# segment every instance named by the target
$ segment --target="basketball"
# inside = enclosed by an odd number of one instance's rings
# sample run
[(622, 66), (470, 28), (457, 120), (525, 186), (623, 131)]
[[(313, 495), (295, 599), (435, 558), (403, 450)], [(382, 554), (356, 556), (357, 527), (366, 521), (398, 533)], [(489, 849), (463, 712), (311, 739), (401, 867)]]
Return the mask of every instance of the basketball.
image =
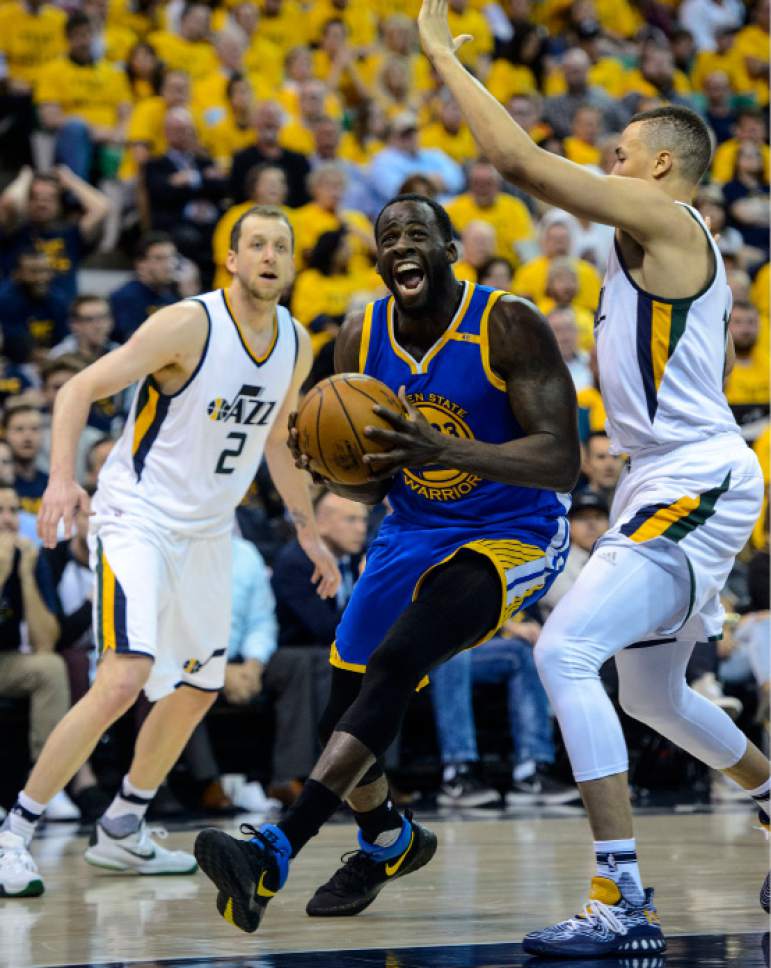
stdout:
[(312, 470), (339, 484), (354, 485), (364, 484), (369, 481), (370, 470), (362, 459), (366, 453), (381, 453), (389, 448), (364, 436), (364, 427), (369, 426), (392, 429), (388, 421), (373, 412), (373, 406), (380, 405), (400, 413), (405, 412), (402, 403), (389, 387), (378, 380), (362, 373), (335, 374), (319, 383), (306, 396), (298, 413), (296, 426), (299, 436), (299, 448), (310, 458)]

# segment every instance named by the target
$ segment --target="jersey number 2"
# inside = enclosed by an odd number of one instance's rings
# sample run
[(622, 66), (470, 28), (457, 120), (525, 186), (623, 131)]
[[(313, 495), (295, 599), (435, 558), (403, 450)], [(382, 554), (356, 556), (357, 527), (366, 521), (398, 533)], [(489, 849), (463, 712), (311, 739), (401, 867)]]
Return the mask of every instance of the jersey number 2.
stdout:
[(236, 458), (240, 456), (243, 450), (247, 437), (246, 433), (240, 432), (232, 432), (227, 435), (227, 439), (235, 441), (235, 446), (224, 449), (220, 455), (215, 469), (215, 473), (222, 474), (230, 474), (234, 472), (235, 468), (226, 466), (225, 462), (228, 457)]

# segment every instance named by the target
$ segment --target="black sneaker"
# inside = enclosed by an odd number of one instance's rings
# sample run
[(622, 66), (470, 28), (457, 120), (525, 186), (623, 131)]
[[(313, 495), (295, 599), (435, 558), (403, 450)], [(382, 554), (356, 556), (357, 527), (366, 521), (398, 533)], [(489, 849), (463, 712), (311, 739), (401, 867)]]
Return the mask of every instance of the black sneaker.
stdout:
[(438, 805), (444, 807), (466, 808), (487, 806), (500, 802), (500, 795), (498, 791), (488, 786), (469, 768), (465, 767), (459, 769), (453, 778), (442, 783), (437, 798)]
[[(762, 885), (759, 897), (761, 906), (766, 913), (770, 913), (771, 905), (771, 874), (767, 874)], [(763, 809), (759, 807), (758, 816), (762, 831), (764, 831), (767, 839), (771, 836), (771, 826), (769, 817)]]
[(408, 824), (409, 837), (406, 849), (396, 857), (386, 860), (379, 860), (368, 850), (352, 851), (342, 856), (343, 866), (337, 870), (327, 883), (319, 887), (306, 906), (306, 914), (315, 917), (340, 917), (358, 914), (370, 905), (389, 881), (417, 871), (431, 860), (437, 848), (437, 839), (434, 833), (414, 822), (410, 811), (405, 811), (405, 818)]
[(553, 778), (544, 767), (538, 766), (532, 774), (524, 779), (513, 783), (512, 790), (507, 793), (505, 798), (507, 806), (516, 806), (532, 804), (554, 805), (565, 804), (580, 800), (580, 794), (577, 787), (565, 785)]
[(243, 823), (240, 828), (242, 833), (251, 834), (250, 840), (239, 840), (215, 828), (206, 828), (198, 834), (194, 847), (195, 856), (201, 868), (218, 889), (216, 904), (220, 915), (231, 924), (248, 933), (256, 931), (269, 901), (280, 889), (286, 880), (291, 849), (283, 831), (274, 825), (264, 824), (258, 829)]

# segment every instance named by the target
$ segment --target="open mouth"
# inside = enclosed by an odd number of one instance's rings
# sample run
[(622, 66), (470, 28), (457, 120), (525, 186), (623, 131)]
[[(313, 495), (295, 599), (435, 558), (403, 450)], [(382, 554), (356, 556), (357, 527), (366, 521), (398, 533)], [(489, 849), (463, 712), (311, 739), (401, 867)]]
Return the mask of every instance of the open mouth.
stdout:
[(402, 295), (413, 296), (419, 293), (423, 288), (425, 284), (425, 274), (423, 269), (420, 264), (414, 261), (405, 261), (396, 266), (393, 273), (394, 281), (396, 286)]
[(278, 275), (268, 270), (260, 273), (259, 278), (265, 281), (272, 282), (276, 281), (278, 279)]

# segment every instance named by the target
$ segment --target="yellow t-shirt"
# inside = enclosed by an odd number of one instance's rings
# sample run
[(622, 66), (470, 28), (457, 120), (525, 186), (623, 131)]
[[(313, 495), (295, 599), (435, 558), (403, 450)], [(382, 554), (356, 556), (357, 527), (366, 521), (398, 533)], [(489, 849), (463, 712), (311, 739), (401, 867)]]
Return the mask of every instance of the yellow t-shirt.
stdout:
[[(321, 208), (317, 203), (311, 202), (290, 211), (290, 216), (295, 236), (295, 255), (298, 268), (305, 265), (308, 256), (318, 239), (323, 233), (340, 229), (344, 223), (373, 236), (373, 228), (368, 218), (361, 212), (350, 210), (341, 212), (342, 218)], [(364, 242), (352, 233), (349, 238), (352, 253), (351, 264), (352, 271), (358, 272), (369, 267), (370, 262)]]
[[(625, 75), (625, 89), (623, 94), (638, 93), (645, 97), (660, 97), (659, 92), (643, 75), (640, 69), (632, 69)], [(673, 77), (673, 89), (676, 94), (686, 96), (691, 93), (690, 83), (687, 76), (682, 71), (675, 69)]]
[(420, 131), (420, 145), (425, 148), (436, 148), (440, 149), (457, 162), (463, 165), (477, 158), (480, 152), (471, 132), (467, 125), (463, 124), (456, 134), (448, 132), (439, 121), (430, 124)]
[(168, 68), (187, 72), (194, 81), (200, 79), (216, 70), (219, 65), (213, 46), (205, 41), (191, 42), (187, 41), (178, 35), (165, 30), (151, 32), (148, 39)]
[(275, 97), (275, 90), (278, 85), (279, 79), (283, 77), (284, 69), (284, 51), (272, 41), (260, 35), (258, 26), (258, 35), (253, 38), (250, 46), (243, 56), (243, 66), (246, 73), (250, 75), (255, 75), (263, 80)]
[(478, 276), (477, 270), (469, 263), (463, 260), (462, 260), (455, 263), (452, 267), (455, 277), (460, 281), (466, 281), (476, 283)]
[(114, 127), (118, 122), (118, 107), (131, 104), (131, 95), (126, 77), (121, 70), (104, 60), (83, 66), (76, 64), (70, 58), (63, 57), (55, 60), (41, 69), (36, 90), (36, 102), (59, 105), (66, 117), (77, 117), (92, 125)]
[(374, 156), (385, 147), (384, 143), (378, 139), (371, 139), (363, 148), (351, 132), (343, 132), (337, 153), (340, 158), (351, 163), (359, 165), (368, 165)]
[[(718, 145), (713, 158), (712, 173), (713, 181), (724, 184), (732, 180), (740, 142), (733, 138)], [(769, 174), (771, 158), (771, 152), (768, 145), (764, 144), (760, 146), (764, 164), (764, 175), (767, 182), (769, 179)]]
[(123, 64), (127, 61), (130, 51), (137, 42), (137, 36), (133, 31), (125, 27), (108, 25), (104, 30), (105, 58), (109, 61), (114, 63)]
[(160, 11), (156, 10), (150, 15), (132, 10), (131, 0), (110, 0), (107, 14), (108, 24), (129, 29), (139, 37), (143, 38), (160, 25)]
[[(537, 304), (545, 297), (550, 261), (547, 257), (542, 255), (526, 263), (517, 270), (513, 283), (513, 291), (518, 295), (528, 298)], [(576, 259), (571, 261), (578, 275), (579, 290), (574, 302), (593, 313), (598, 305), (601, 280), (594, 266), (584, 260)]]
[(472, 221), (486, 221), (494, 228), (496, 235), (496, 255), (508, 259), (515, 265), (519, 262), (514, 245), (521, 241), (534, 238), (534, 228), (528, 209), (521, 200), (504, 193), (499, 193), (491, 207), (481, 208), (469, 192), (458, 196), (446, 205), (447, 211), (456, 230), (460, 232)]
[[(626, 81), (626, 71), (622, 64), (613, 58), (607, 57), (600, 59), (588, 69), (588, 82), (590, 86), (600, 87), (613, 97), (621, 97), (625, 93)], [(546, 97), (567, 93), (567, 86), (562, 69), (556, 69), (547, 76), (544, 87)]]
[(768, 491), (771, 472), (771, 429), (767, 426), (761, 433), (753, 445), (753, 449), (761, 465), (765, 487), (765, 493), (761, 513), (753, 531), (751, 540), (754, 548), (764, 548), (768, 540)]
[(605, 430), (606, 413), (600, 392), (595, 387), (589, 386), (577, 391), (577, 399), (579, 408), (588, 411), (589, 423), (590, 432), (596, 432)]
[[(594, 314), (581, 305), (578, 301), (574, 301), (571, 305), (575, 315), (578, 331), (579, 350), (588, 351), (594, 346)], [(546, 315), (556, 307), (555, 299), (545, 295), (537, 304), (539, 310)]]
[(56, 7), (46, 4), (41, 7), (37, 15), (30, 14), (21, 2), (11, 2), (0, 7), (0, 50), (5, 58), (9, 75), (12, 79), (25, 82), (34, 87), (42, 67), (66, 52), (66, 46), (64, 28), (67, 18), (65, 13)]
[(748, 360), (737, 359), (725, 385), (725, 395), (730, 405), (763, 404), (769, 402), (771, 390), (769, 383), (769, 372), (768, 357), (758, 351), (757, 346)]
[(601, 25), (608, 33), (625, 38), (631, 38), (644, 26), (645, 22), (639, 11), (626, 0), (594, 0), (594, 6)]
[(736, 36), (731, 51), (734, 61), (734, 67), (733, 78), (736, 92), (746, 94), (754, 94), (757, 102), (762, 108), (769, 104), (769, 86), (767, 69), (765, 73), (759, 77), (751, 78), (746, 65), (746, 58), (752, 58), (765, 62), (767, 68), (769, 59), (769, 34), (756, 25), (750, 25), (741, 30)]
[(279, 134), (279, 142), (283, 148), (306, 155), (314, 154), (315, 148), (315, 143), (312, 131), (297, 120), (290, 120), (281, 130)]
[(361, 2), (349, 4), (342, 13), (332, 6), (329, 0), (315, 0), (306, 16), (308, 25), (308, 38), (311, 43), (321, 42), (324, 26), (328, 20), (338, 20), (342, 19), (348, 29), (348, 43), (354, 47), (368, 47), (376, 41), (377, 22), (370, 5)]
[(735, 60), (731, 51), (721, 55), (718, 51), (703, 50), (697, 53), (690, 75), (691, 83), (694, 91), (703, 91), (704, 81), (709, 74), (719, 71), (726, 73), (731, 81), (731, 86), (735, 88), (734, 78)]
[[(434, 84), (430, 64), (426, 58), (416, 54), (409, 58), (411, 81), (410, 87), (413, 93), (427, 93), (433, 90)], [(357, 68), (362, 80), (371, 91), (378, 82), (381, 70), (387, 58), (382, 52), (376, 52), (363, 58), (357, 62)], [(325, 54), (323, 59), (318, 56), (321, 52), (317, 52), (315, 64), (321, 69), (328, 71), (329, 62)]]
[(224, 170), (229, 170), (235, 153), (255, 143), (255, 129), (250, 123), (243, 127), (239, 126), (229, 108), (222, 119), (215, 125), (203, 128), (201, 135), (201, 144), (208, 155)]
[(449, 27), (453, 37), (463, 34), (469, 34), (474, 38), (465, 44), (458, 50), (458, 57), (466, 66), (475, 67), (482, 56), (489, 56), (493, 49), (493, 37), (486, 19), (480, 12), (470, 7), (460, 14), (448, 9), (448, 19)]
[(352, 297), (358, 292), (375, 292), (383, 286), (379, 278), (373, 271), (357, 272), (349, 272), (340, 275), (326, 276), (314, 269), (306, 269), (298, 274), (291, 299), (292, 314), (307, 327), (316, 316), (323, 314), (333, 316), (342, 316), (346, 313)]
[(268, 16), (262, 11), (258, 27), (259, 35), (281, 49), (284, 54), (294, 46), (305, 45), (309, 42), (308, 18), (307, 14), (298, 3), (284, 0), (279, 16)]
[(503, 59), (497, 59), (493, 63), (485, 82), (488, 89), (500, 102), (505, 103), (514, 95), (525, 94), (537, 91), (537, 85), (535, 77), (530, 69), (522, 65), (515, 65)]
[(599, 166), (601, 162), (601, 153), (600, 149), (586, 142), (571, 135), (565, 138), (563, 141), (566, 157), (570, 160), (577, 164), (585, 165), (589, 164)]
[(752, 285), (751, 292), (751, 298), (753, 303), (761, 314), (767, 317), (769, 314), (769, 285), (770, 281), (769, 264), (767, 261), (758, 272)]

